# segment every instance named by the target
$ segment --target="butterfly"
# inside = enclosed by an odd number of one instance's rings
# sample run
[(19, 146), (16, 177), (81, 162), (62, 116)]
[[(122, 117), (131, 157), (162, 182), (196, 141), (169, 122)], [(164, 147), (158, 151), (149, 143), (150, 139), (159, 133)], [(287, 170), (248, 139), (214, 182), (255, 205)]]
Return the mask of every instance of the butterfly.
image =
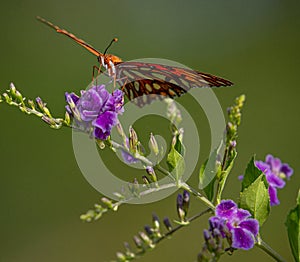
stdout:
[(135, 103), (141, 106), (150, 102), (158, 97), (167, 97), (174, 98), (182, 95), (192, 88), (197, 87), (211, 87), (230, 86), (234, 84), (230, 81), (220, 77), (186, 68), (174, 66), (151, 63), (138, 62), (134, 61), (124, 62), (117, 56), (106, 53), (108, 49), (117, 39), (113, 39), (103, 53), (97, 50), (88, 43), (65, 30), (38, 16), (37, 19), (41, 22), (53, 28), (56, 32), (67, 36), (96, 56), (100, 65), (104, 67), (107, 75), (114, 78), (120, 85), (122, 90), (131, 101), (136, 98), (140, 99)]

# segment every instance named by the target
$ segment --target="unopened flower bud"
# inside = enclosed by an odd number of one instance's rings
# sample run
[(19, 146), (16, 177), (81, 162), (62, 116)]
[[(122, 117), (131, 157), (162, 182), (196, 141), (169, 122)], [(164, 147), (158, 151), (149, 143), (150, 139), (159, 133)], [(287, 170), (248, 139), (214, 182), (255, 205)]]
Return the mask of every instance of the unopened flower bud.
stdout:
[(145, 176), (142, 176), (142, 181), (143, 179), (144, 184), (150, 187), (150, 183), (149, 179)]
[[(126, 251), (126, 254), (127, 258), (134, 258), (135, 256), (135, 255), (130, 246), (128, 242), (124, 242), (124, 246)], [(128, 262), (128, 259), (127, 260)]]
[(175, 147), (175, 146), (177, 142), (177, 135), (174, 135), (172, 139), (171, 145), (173, 146), (171, 147)]
[(183, 206), (182, 206), (186, 216), (187, 213), (189, 208), (190, 199), (190, 195), (188, 191), (184, 190), (183, 193)]
[(140, 187), (139, 189), (139, 184), (137, 178), (134, 178), (134, 179), (133, 183), (129, 183), (129, 189), (132, 193), (133, 195), (138, 196), (139, 196), (140, 190), (139, 192)]
[[(51, 114), (48, 108), (45, 106), (43, 107), (43, 112), (44, 112), (44, 114), (46, 114), (48, 116), (51, 117)], [(46, 104), (45, 104), (46, 105)]]
[(159, 154), (159, 150), (157, 142), (155, 138), (151, 132), (150, 137), (150, 144), (151, 148), (156, 156)]
[(128, 242), (124, 242), (124, 246), (126, 250), (127, 251), (131, 251), (131, 248)]
[(207, 242), (211, 237), (210, 233), (206, 228), (203, 232), (205, 242), (206, 241)]
[(15, 98), (21, 103), (23, 104), (24, 102), (23, 101), (23, 97), (21, 93), (17, 90), (16, 90), (15, 94)]
[(16, 88), (14, 84), (12, 83), (10, 83), (10, 90), (9, 90), (12, 96), (15, 96), (16, 94)]
[(230, 122), (228, 122), (226, 126), (226, 128), (227, 132), (231, 132), (233, 129), (233, 124)]
[(67, 93), (65, 95), (67, 103), (68, 103), (71, 109), (75, 108), (76, 105), (75, 104), (72, 98), (71, 94)]
[(236, 102), (237, 105), (240, 109), (242, 107), (245, 101), (246, 97), (245, 95), (240, 95), (242, 96), (237, 97), (235, 102)]
[(139, 232), (139, 235), (143, 242), (149, 247), (154, 247), (150, 238), (143, 232)]
[(147, 226), (144, 226), (144, 229), (148, 236), (152, 236), (153, 235), (153, 231), (151, 227), (149, 225), (145, 225)]
[(33, 101), (29, 99), (28, 98), (27, 102), (29, 106), (33, 109), (35, 109), (35, 105)]
[(165, 218), (164, 218), (163, 222), (168, 231), (171, 231), (172, 230), (172, 226), (170, 221), (168, 217), (167, 217)]
[(229, 115), (231, 113), (232, 109), (232, 107), (228, 107), (227, 110), (227, 114)]
[(137, 151), (138, 139), (137, 134), (133, 128), (131, 126), (129, 129), (129, 148), (131, 152), (136, 153)]
[(66, 110), (65, 115), (65, 121), (67, 125), (70, 125), (71, 123), (71, 119), (70, 115)]
[(230, 141), (230, 146), (233, 148), (235, 148), (237, 144), (236, 140), (232, 140), (234, 141)]
[(46, 105), (39, 96), (38, 98), (37, 96), (36, 101), (36, 102), (40, 109), (43, 111), (43, 110)]
[(157, 177), (155, 172), (152, 166), (147, 166), (146, 168), (146, 172), (148, 173), (151, 178), (151, 179), (153, 182), (157, 182)]
[(65, 94), (66, 100), (69, 106), (71, 111), (73, 114), (75, 119), (79, 121), (81, 121), (81, 115), (73, 99), (72, 100), (72, 95), (68, 93)]
[(12, 101), (11, 97), (6, 93), (3, 93), (2, 95), (7, 103), (10, 104)]
[(219, 229), (218, 228), (214, 228), (212, 233), (215, 239), (216, 238), (217, 239), (221, 237), (221, 233)]
[(126, 257), (123, 253), (119, 252), (117, 252), (116, 255), (118, 259), (118, 261), (123, 262), (127, 261)]
[(113, 194), (120, 200), (122, 200), (126, 197), (124, 195), (118, 192), (114, 192)]
[(181, 221), (184, 221), (185, 219), (185, 213), (183, 209), (183, 196), (180, 194), (178, 194), (177, 199), (177, 210), (178, 216)]
[(117, 131), (121, 137), (125, 137), (125, 135), (124, 131), (120, 122), (118, 122), (116, 126)]
[(142, 248), (143, 247), (141, 239), (137, 236), (134, 236), (133, 239), (134, 242), (137, 247), (138, 248)]
[(153, 224), (155, 229), (159, 229), (160, 228), (160, 224), (159, 219), (157, 215), (153, 213), (152, 216)]
[(102, 196), (101, 200), (103, 203), (104, 204), (109, 208), (112, 209), (113, 208), (113, 204), (111, 200), (107, 198), (103, 197)]
[(216, 250), (217, 246), (216, 242), (214, 238), (209, 238), (211, 239), (208, 239), (206, 243), (207, 245), (207, 247), (210, 252), (214, 252)]

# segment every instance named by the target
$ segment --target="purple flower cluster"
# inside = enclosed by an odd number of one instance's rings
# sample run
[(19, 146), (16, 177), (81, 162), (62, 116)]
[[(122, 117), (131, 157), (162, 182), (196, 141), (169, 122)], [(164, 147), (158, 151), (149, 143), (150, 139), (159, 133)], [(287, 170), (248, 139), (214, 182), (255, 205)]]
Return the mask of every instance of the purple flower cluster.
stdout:
[[(235, 202), (231, 200), (222, 200), (220, 204), (216, 208), (215, 212), (215, 216), (210, 218), (209, 221), (210, 227), (209, 231), (212, 236), (218, 235), (229, 240), (230, 246), (234, 248), (247, 250), (252, 248), (255, 242), (255, 238), (259, 231), (259, 224), (257, 220), (249, 217), (251, 216), (249, 211), (239, 208)], [(208, 235), (208, 230), (204, 235)]]
[(123, 107), (124, 101), (123, 96), (123, 92), (120, 90), (116, 90), (111, 94), (105, 89), (105, 85), (98, 86), (94, 86), (89, 89), (85, 91), (81, 91), (81, 97), (80, 97), (73, 93), (65, 93), (67, 104), (66, 108), (69, 114), (74, 117), (77, 125), (85, 130), (93, 130), (93, 136), (98, 139), (105, 140), (107, 139), (111, 132), (112, 127), (116, 125), (118, 121), (118, 114), (122, 114), (124, 110)]
[(293, 169), (286, 163), (282, 163), (280, 159), (276, 158), (269, 154), (269, 155), (266, 156), (265, 162), (261, 161), (256, 161), (255, 163), (258, 169), (259, 169), (264, 173), (269, 184), (269, 190), (270, 202), (271, 206), (278, 205), (280, 202), (277, 196), (277, 188), (283, 188), (285, 185), (285, 179), (289, 179), (293, 173)]

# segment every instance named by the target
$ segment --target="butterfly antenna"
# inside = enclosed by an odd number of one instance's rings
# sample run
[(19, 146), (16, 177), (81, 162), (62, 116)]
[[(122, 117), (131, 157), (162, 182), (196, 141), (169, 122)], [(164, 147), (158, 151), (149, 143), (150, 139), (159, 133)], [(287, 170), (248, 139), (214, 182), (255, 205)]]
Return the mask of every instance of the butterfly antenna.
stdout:
[(107, 47), (104, 52), (104, 56), (105, 55), (110, 47), (113, 43), (118, 41), (118, 38), (113, 38), (110, 43)]
[(83, 40), (77, 37), (73, 34), (55, 25), (41, 17), (37, 16), (36, 19), (50, 27), (57, 31), (56, 32), (67, 36), (73, 40), (78, 44), (80, 45), (93, 54), (98, 57), (102, 55), (101, 53), (89, 44), (87, 43)]
[(55, 25), (43, 18), (39, 16), (36, 16), (36, 19), (50, 27), (54, 29), (58, 32), (58, 31), (62, 30), (62, 29)]

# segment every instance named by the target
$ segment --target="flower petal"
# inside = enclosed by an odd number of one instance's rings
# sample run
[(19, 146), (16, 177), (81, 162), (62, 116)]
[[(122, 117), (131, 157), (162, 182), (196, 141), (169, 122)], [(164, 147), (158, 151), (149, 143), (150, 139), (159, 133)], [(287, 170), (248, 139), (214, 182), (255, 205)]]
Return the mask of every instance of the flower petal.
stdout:
[(248, 210), (240, 209), (242, 208), (238, 209), (235, 215), (235, 221), (241, 222), (242, 221), (246, 219), (251, 216), (251, 214)]
[(257, 220), (252, 218), (250, 218), (248, 219), (243, 221), (239, 224), (239, 228), (240, 227), (244, 229), (247, 229), (249, 231), (255, 236), (258, 234), (259, 230), (259, 224)]
[(267, 175), (271, 172), (270, 166), (264, 162), (262, 161), (255, 161), (255, 164), (257, 168), (261, 170), (261, 171)]
[(86, 122), (91, 121), (97, 118), (97, 117), (99, 113), (95, 111), (86, 110), (82, 110), (81, 113), (81, 119)]
[(274, 158), (272, 162), (271, 163), (271, 168), (273, 172), (279, 173), (280, 170), (282, 165), (281, 160), (278, 158)]
[(103, 131), (103, 130), (99, 128), (95, 128), (94, 131), (94, 137), (98, 139), (105, 140), (108, 138), (110, 134), (110, 130), (106, 131)]
[(93, 126), (95, 127), (94, 134), (96, 138), (102, 139), (102, 140), (107, 138), (108, 137), (113, 126), (115, 126), (117, 123), (117, 115), (115, 112), (107, 111), (97, 117), (97, 119), (92, 122)]
[(231, 231), (232, 235), (232, 247), (235, 248), (247, 250), (253, 248), (254, 244), (254, 238), (253, 234), (249, 231), (245, 229), (239, 228), (235, 228)]
[(280, 171), (285, 174), (287, 178), (291, 178), (289, 177), (293, 174), (293, 170), (288, 164), (284, 163), (283, 165), (282, 163), (281, 169)]
[(77, 96), (74, 92), (70, 93), (66, 92), (65, 95), (66, 101), (68, 101), (68, 99), (72, 99), (72, 101), (76, 104), (78, 102), (79, 98), (79, 96)]
[(277, 174), (271, 173), (270, 174), (266, 176), (268, 182), (270, 186), (272, 186), (278, 188), (283, 188), (285, 185), (286, 184), (284, 180), (276, 175)]
[(216, 208), (215, 213), (218, 217), (223, 218), (230, 219), (232, 216), (237, 210), (237, 206), (235, 202), (231, 200), (222, 200), (218, 206)]
[(124, 98), (123, 93), (122, 91), (118, 89), (119, 90), (115, 90), (112, 95), (110, 95), (105, 105), (102, 110), (103, 111), (112, 111), (122, 114), (124, 110), (123, 106), (124, 102)]
[(273, 155), (269, 154), (267, 156), (266, 154), (265, 161), (266, 163), (271, 166), (271, 164), (274, 158)]
[(225, 224), (226, 223), (225, 219), (217, 217), (218, 216), (214, 216), (209, 218), (210, 230), (212, 232), (215, 230), (213, 229), (218, 229), (221, 233), (222, 237), (225, 238), (226, 236), (225, 231), (229, 231), (228, 230)]
[(275, 187), (271, 186), (269, 186), (268, 193), (269, 191), (270, 203), (271, 206), (278, 205), (280, 204), (280, 202), (277, 196), (277, 189)]

